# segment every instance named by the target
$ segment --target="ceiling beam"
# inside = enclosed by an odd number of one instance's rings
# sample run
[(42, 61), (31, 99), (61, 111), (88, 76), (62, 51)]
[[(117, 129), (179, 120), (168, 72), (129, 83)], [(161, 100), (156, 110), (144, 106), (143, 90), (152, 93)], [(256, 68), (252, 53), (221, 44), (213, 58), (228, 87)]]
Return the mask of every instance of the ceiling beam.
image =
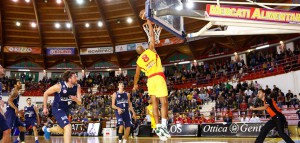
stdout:
[[(171, 53), (170, 51), (170, 54), (166, 55), (162, 60), (162, 64), (163, 63), (168, 63), (168, 61), (166, 62), (165, 61), (169, 58), (177, 53), (181, 53), (179, 52), (175, 49), (173, 49)], [(169, 51), (168, 52), (169, 54)]]
[(2, 67), (6, 67), (5, 62), (5, 58), (6, 60), (4, 52), (5, 36), (4, 38), (5, 34), (4, 32), (3, 17), (3, 3), (4, 2), (0, 1), (0, 7), (1, 5), (0, 10), (0, 22), (1, 34), (0, 32), (1, 36), (1, 49), (2, 63), (1, 61)]
[(37, 0), (33, 0), (33, 4), (35, 16), (37, 25), (37, 27), (39, 35), (40, 42), (40, 46), (42, 53), (41, 53), (43, 60), (43, 64), (44, 64), (43, 68), (46, 69), (47, 69), (46, 60), (46, 52), (47, 52), (44, 46), (43, 40), (44, 42), (43, 37), (42, 30), (40, 22), (40, 16), (39, 16), (37, 8), (38, 8), (37, 5)]
[[(128, 3), (130, 7), (134, 14), (136, 20), (137, 20), (139, 24), (140, 30), (144, 31), (143, 24), (145, 24), (142, 22), (144, 22), (139, 16), (139, 12), (137, 10), (136, 4), (132, 1), (134, 0), (127, 0)], [(143, 33), (146, 41), (148, 41), (148, 37), (146, 33), (144, 32)]]
[(64, 0), (64, 2), (67, 14), (69, 19), (72, 26), (72, 32), (74, 36), (76, 45), (76, 47), (78, 54), (77, 52), (80, 62), (80, 64), (81, 68), (85, 68), (84, 67), (80, 53), (80, 49), (79, 45), (80, 46), (79, 40), (78, 36), (79, 38), (79, 34), (77, 33), (76, 26), (75, 26), (73, 17), (70, 9), (69, 4), (67, 1), (68, 0)]
[(102, 19), (103, 25), (104, 26), (106, 27), (106, 30), (108, 34), (114, 50), (114, 54), (117, 56), (117, 62), (119, 67), (121, 67), (120, 62), (119, 54), (116, 52), (115, 51), (116, 51), (115, 48), (115, 39), (111, 30), (111, 28), (108, 22), (107, 21), (106, 17), (104, 13), (103, 4), (104, 6), (103, 1), (104, 0), (95, 0), (96, 5), (98, 9), (100, 15)]
[(232, 49), (236, 50), (240, 48), (238, 44), (233, 40), (232, 36), (228, 36), (226, 37), (227, 39), (231, 44), (233, 48)]
[(196, 53), (198, 52), (196, 52), (194, 47), (188, 42), (187, 41), (187, 46), (191, 52), (191, 54), (194, 60), (195, 59), (197, 58), (197, 54)]

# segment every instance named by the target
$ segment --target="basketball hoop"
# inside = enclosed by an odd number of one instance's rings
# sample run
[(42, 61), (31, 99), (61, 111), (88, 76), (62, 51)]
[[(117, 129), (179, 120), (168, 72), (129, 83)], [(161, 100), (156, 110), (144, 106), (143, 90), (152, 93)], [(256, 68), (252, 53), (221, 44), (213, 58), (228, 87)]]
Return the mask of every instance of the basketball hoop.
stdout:
[[(158, 24), (152, 23), (153, 27), (153, 30), (155, 38), (155, 44), (159, 44), (160, 42), (160, 40), (159, 39), (162, 28), (157, 25)], [(147, 23), (147, 22), (143, 24), (143, 28), (146, 33), (148, 37), (148, 42), (150, 42), (150, 32), (149, 27)]]

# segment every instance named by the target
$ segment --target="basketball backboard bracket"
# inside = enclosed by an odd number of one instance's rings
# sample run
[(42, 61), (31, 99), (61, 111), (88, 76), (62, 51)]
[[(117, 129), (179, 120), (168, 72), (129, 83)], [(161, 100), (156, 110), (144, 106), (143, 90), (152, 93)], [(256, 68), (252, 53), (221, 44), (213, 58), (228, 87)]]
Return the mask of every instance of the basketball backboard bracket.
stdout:
[[(204, 37), (218, 36), (235, 35), (250, 35), (273, 34), (279, 34), (300, 33), (300, 28), (299, 23), (286, 21), (284, 22), (280, 21), (264, 20), (260, 20), (252, 19), (248, 17), (243, 19), (243, 18), (231, 16), (224, 16), (214, 15), (208, 12), (210, 10), (202, 11), (196, 11), (184, 9), (178, 10), (177, 7), (183, 5), (180, 0), (147, 0), (146, 5), (146, 17), (153, 22), (157, 24), (169, 32), (181, 38), (186, 38), (189, 42), (189, 38)], [(300, 4), (274, 3), (262, 3), (254, 2), (250, 0), (247, 2), (235, 2), (216, 0), (217, 1), (194, 0), (190, 0), (191, 2), (210, 3), (219, 4), (216, 6), (220, 6), (220, 4), (243, 5), (257, 5), (267, 9), (257, 9), (263, 11), (285, 12), (289, 13), (290, 11), (277, 10), (271, 9), (266, 6), (300, 6)], [(183, 28), (184, 24), (183, 21), (183, 17), (186, 17), (200, 20), (209, 22), (208, 24), (201, 28), (198, 32), (190, 33), (186, 35)], [(224, 5), (225, 9), (226, 7), (236, 9), (243, 8), (250, 11), (255, 9), (248, 7), (238, 7), (234, 6)], [(221, 31), (217, 31), (210, 29), (213, 26), (223, 26), (228, 27)], [(172, 21), (173, 19), (177, 20), (177, 22)], [(300, 14), (298, 11), (296, 14)], [(180, 21), (177, 19), (180, 18)]]

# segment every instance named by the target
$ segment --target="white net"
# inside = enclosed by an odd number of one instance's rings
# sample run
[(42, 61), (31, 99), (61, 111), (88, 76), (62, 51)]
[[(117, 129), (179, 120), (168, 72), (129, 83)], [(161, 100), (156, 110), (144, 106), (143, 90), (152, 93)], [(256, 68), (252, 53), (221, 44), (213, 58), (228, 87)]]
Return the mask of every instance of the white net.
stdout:
[[(159, 39), (162, 28), (157, 25), (153, 23), (152, 26), (153, 24), (153, 28), (155, 39), (155, 44), (159, 44), (160, 42), (160, 40)], [(144, 25), (143, 23), (143, 28), (146, 33), (148, 37), (148, 42), (150, 42), (150, 33), (149, 26), (146, 22)]]

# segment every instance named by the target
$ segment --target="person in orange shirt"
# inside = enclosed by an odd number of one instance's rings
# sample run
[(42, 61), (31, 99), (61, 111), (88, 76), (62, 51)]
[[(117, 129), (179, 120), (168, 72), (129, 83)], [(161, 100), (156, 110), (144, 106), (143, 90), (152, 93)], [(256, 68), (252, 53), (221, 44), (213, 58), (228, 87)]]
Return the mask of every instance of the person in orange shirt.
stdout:
[[(160, 140), (165, 141), (169, 138), (171, 137), (167, 129), (168, 104), (168, 92), (166, 82), (166, 78), (163, 72), (162, 63), (161, 65), (161, 60), (155, 49), (155, 40), (153, 28), (151, 20), (147, 20), (147, 22), (149, 29), (150, 40), (149, 45), (149, 49), (145, 50), (143, 46), (138, 46), (136, 50), (139, 55), (140, 55), (137, 61), (136, 73), (134, 77), (134, 84), (133, 91), (137, 90), (138, 88), (138, 82), (140, 75), (140, 71), (144, 72), (145, 74), (148, 78), (147, 82), (148, 92), (151, 97), (152, 102), (153, 106), (153, 113), (156, 125), (156, 129), (155, 131), (158, 136), (159, 136)], [(159, 100), (161, 104), (161, 123), (159, 123), (159, 114), (158, 110)]]
[(251, 105), (250, 110), (265, 110), (268, 112), (272, 119), (270, 120), (263, 126), (259, 135), (256, 139), (255, 143), (263, 143), (266, 137), (270, 130), (271, 130), (275, 127), (276, 127), (279, 135), (283, 138), (285, 142), (290, 143), (294, 143), (294, 142), (284, 131), (284, 125), (287, 124), (286, 118), (285, 117), (282, 113), (280, 109), (277, 105), (274, 99), (266, 98), (265, 95), (265, 90), (261, 89), (259, 89), (257, 97), (262, 100), (264, 102), (264, 106), (254, 108)]

